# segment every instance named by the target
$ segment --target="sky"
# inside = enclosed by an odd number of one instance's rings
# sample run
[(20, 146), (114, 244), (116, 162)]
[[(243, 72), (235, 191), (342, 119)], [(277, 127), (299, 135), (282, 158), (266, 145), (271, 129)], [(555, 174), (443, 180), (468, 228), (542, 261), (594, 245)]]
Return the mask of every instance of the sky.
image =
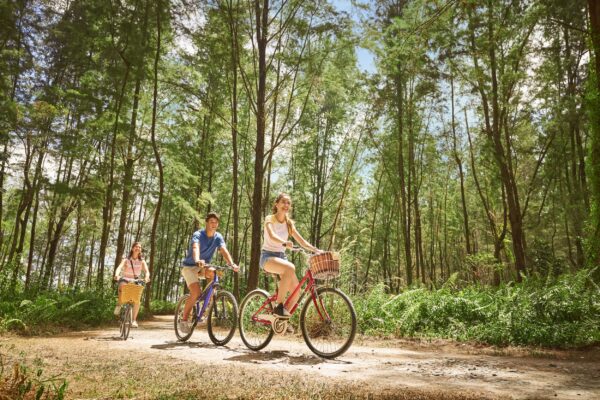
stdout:
[[(358, 60), (358, 66), (361, 71), (365, 71), (372, 74), (376, 72), (375, 60), (374, 55), (370, 50), (357, 46), (356, 48), (356, 52)], [(359, 32), (360, 34), (360, 25), (357, 23), (360, 23), (359, 14), (361, 11), (352, 6), (351, 0), (331, 0), (333, 5), (337, 10), (347, 12), (353, 19), (357, 24)]]

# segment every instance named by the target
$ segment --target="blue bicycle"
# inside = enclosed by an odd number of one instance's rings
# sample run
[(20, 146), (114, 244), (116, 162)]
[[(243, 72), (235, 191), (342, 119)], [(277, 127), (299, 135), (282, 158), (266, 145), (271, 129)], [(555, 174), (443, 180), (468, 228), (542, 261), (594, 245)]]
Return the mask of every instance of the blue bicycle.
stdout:
[(180, 298), (176, 306), (174, 318), (174, 329), (178, 340), (185, 342), (190, 338), (197, 324), (206, 321), (208, 334), (212, 342), (218, 346), (222, 346), (228, 343), (234, 335), (237, 326), (238, 306), (237, 302), (232, 293), (221, 289), (219, 279), (227, 269), (233, 269), (229, 266), (220, 266), (206, 263), (205, 267), (214, 271), (214, 276), (211, 282), (208, 283), (197, 300), (188, 319), (190, 327), (189, 332), (181, 329), (181, 323), (183, 319), (185, 302), (189, 297), (189, 293)]

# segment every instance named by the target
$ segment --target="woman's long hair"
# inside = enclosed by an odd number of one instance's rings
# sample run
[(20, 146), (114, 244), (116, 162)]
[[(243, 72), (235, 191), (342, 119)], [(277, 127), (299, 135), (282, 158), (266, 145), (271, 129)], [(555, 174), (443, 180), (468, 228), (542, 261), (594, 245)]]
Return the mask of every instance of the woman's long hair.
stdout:
[[(272, 212), (274, 216), (277, 212), (277, 203), (286, 196), (290, 201), (291, 204), (291, 196), (286, 193), (282, 192), (280, 193), (279, 193), (274, 202), (272, 206)], [(288, 234), (292, 235), (292, 232), (293, 220), (289, 218), (287, 214), (285, 216), (285, 221), (287, 225), (288, 230)]]
[(133, 253), (133, 248), (137, 245), (139, 245), (141, 249), (139, 254), (138, 256), (138, 260), (140, 260), (140, 261), (144, 259), (143, 252), (143, 248), (141, 242), (134, 242), (131, 247), (130, 250), (128, 257), (128, 259), (132, 259)]

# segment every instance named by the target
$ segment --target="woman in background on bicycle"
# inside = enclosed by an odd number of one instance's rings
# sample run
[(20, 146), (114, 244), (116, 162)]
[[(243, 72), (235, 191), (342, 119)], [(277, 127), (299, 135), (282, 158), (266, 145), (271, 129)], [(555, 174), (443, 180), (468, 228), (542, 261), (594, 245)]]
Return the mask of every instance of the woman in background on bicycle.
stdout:
[(290, 219), (289, 215), (292, 205), (290, 195), (281, 192), (277, 197), (272, 207), (273, 214), (266, 217), (263, 232), (264, 238), (260, 261), (260, 267), (267, 272), (278, 274), (280, 278), (277, 300), (278, 304), (274, 310), (274, 314), (283, 317), (288, 317), (290, 314), (288, 308), (291, 310), (296, 303), (300, 294), (300, 290), (289, 301), (285, 309), (284, 303), (289, 293), (292, 293), (299, 283), (295, 271), (295, 265), (287, 260), (285, 253), (286, 248), (292, 249), (293, 243), (287, 239), (291, 236), (304, 248), (312, 252), (317, 252), (321, 251), (306, 241), (296, 229), (294, 222)]
[[(116, 282), (118, 279), (118, 292), (120, 297), (122, 285), (132, 282), (134, 282), (140, 278), (141, 272), (144, 272), (144, 279), (146, 283), (150, 281), (150, 274), (146, 263), (143, 258), (142, 247), (140, 242), (134, 242), (130, 250), (129, 256), (123, 259), (115, 272), (114, 279)], [(136, 328), (138, 327), (137, 320), (140, 305), (139, 303), (134, 305), (132, 327)], [(117, 305), (113, 313), (118, 316), (121, 308), (121, 306)]]

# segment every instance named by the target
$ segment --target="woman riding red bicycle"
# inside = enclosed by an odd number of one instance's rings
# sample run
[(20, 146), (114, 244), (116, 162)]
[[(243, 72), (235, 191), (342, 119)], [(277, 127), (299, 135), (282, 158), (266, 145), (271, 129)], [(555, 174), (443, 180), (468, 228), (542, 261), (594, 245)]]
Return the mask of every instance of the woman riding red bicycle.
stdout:
[[(322, 252), (304, 240), (295, 228), (288, 216), (291, 205), (291, 197), (282, 193), (277, 198), (273, 207), (273, 213), (265, 221), (265, 244), (261, 255), (260, 266), (266, 271), (282, 277), (277, 291), (274, 295), (260, 288), (250, 291), (244, 298), (239, 309), (239, 326), (240, 336), (245, 345), (252, 350), (259, 351), (269, 344), (275, 334), (282, 334), (290, 331), (289, 319), (291, 314), (300, 308), (299, 323), (303, 338), (310, 349), (320, 357), (333, 358), (340, 356), (352, 345), (356, 331), (356, 313), (350, 299), (339, 288), (330, 285), (340, 276), (340, 256), (334, 252)], [(309, 267), (304, 271), (300, 282), (296, 276), (295, 266), (286, 259), (285, 248), (306, 254)], [(291, 235), (306, 249), (294, 248), (287, 239)], [(319, 254), (310, 255), (308, 251)], [(289, 298), (285, 300), (290, 292)]]
[(277, 301), (277, 305), (273, 313), (281, 317), (289, 317), (289, 312), (297, 302), (300, 293), (298, 290), (286, 303), (285, 301), (288, 295), (293, 292), (299, 282), (295, 270), (295, 265), (287, 260), (285, 253), (286, 248), (291, 249), (294, 244), (287, 239), (291, 236), (304, 248), (315, 253), (321, 251), (306, 241), (295, 228), (294, 222), (290, 219), (289, 215), (292, 205), (291, 197), (285, 193), (280, 193), (277, 197), (272, 207), (273, 214), (266, 217), (264, 225), (264, 239), (259, 266), (267, 272), (279, 275), (280, 279)]

